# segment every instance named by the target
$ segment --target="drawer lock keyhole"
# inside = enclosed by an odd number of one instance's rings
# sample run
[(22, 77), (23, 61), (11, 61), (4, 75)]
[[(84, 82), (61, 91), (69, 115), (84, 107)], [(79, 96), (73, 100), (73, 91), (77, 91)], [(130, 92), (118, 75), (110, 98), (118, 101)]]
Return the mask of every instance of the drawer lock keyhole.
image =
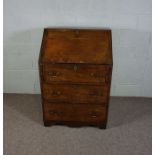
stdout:
[(77, 65), (74, 65), (74, 71), (77, 71)]

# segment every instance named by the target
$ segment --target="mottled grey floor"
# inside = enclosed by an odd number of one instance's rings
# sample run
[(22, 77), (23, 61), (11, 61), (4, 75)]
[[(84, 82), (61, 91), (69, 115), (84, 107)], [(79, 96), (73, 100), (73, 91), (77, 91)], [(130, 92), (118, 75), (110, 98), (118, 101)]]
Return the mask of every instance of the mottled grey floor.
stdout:
[(26, 95), (8, 94), (4, 94), (4, 155), (151, 155), (152, 135), (151, 136), (152, 120), (152, 103), (151, 105), (152, 100), (148, 98), (130, 98), (112, 97), (110, 101), (108, 126), (106, 130), (102, 130), (97, 128), (92, 127), (72, 128), (64, 126), (60, 126), (44, 127), (42, 121), (42, 115), (40, 99), (40, 95)]

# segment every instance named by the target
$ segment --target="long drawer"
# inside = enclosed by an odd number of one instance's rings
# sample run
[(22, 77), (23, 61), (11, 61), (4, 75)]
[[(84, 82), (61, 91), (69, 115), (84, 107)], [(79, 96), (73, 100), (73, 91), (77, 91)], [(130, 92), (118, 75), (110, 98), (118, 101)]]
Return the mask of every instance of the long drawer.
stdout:
[(86, 103), (93, 104), (100, 103), (105, 104), (107, 101), (108, 89), (109, 88), (102, 85), (87, 85), (63, 84), (51, 84), (43, 83), (43, 98), (48, 101), (53, 102), (61, 102), (66, 103), (64, 102), (71, 103)]
[(46, 121), (71, 121), (88, 122), (104, 122), (106, 118), (106, 111), (105, 106), (101, 105), (88, 105), (74, 104), (71, 106), (67, 106), (66, 104), (60, 103), (53, 103), (51, 104), (47, 102), (46, 101), (44, 105), (43, 103), (44, 115), (44, 119), (45, 117)]
[(68, 82), (85, 83), (103, 83), (105, 84), (110, 81), (111, 74), (111, 70), (112, 70), (111, 66), (105, 65), (93, 65), (71, 64), (44, 64), (43, 69), (43, 77), (44, 81), (49, 82)]

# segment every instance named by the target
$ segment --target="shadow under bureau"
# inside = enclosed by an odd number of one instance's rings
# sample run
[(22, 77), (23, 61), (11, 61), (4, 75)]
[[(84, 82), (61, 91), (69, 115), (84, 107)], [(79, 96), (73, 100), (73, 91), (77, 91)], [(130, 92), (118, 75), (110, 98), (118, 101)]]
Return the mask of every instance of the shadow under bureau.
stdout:
[(55, 124), (62, 124), (72, 126), (97, 126), (101, 128), (106, 128), (108, 113), (108, 107), (109, 101), (111, 80), (112, 70), (112, 49), (111, 30), (107, 29), (58, 29), (46, 28), (44, 30), (39, 60), (40, 79), (42, 100), (43, 117), (44, 125), (49, 126)]

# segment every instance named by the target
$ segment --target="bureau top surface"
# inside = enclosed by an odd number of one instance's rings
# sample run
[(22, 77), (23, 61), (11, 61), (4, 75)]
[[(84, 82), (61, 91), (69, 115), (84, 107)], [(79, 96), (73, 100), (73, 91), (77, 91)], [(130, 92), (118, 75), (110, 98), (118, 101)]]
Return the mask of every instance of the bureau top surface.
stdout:
[(57, 29), (45, 28), (44, 31), (41, 49), (40, 60), (41, 62), (54, 63), (78, 63), (103, 64), (107, 64), (111, 65), (112, 63), (112, 45), (111, 34), (111, 30), (107, 29)]

